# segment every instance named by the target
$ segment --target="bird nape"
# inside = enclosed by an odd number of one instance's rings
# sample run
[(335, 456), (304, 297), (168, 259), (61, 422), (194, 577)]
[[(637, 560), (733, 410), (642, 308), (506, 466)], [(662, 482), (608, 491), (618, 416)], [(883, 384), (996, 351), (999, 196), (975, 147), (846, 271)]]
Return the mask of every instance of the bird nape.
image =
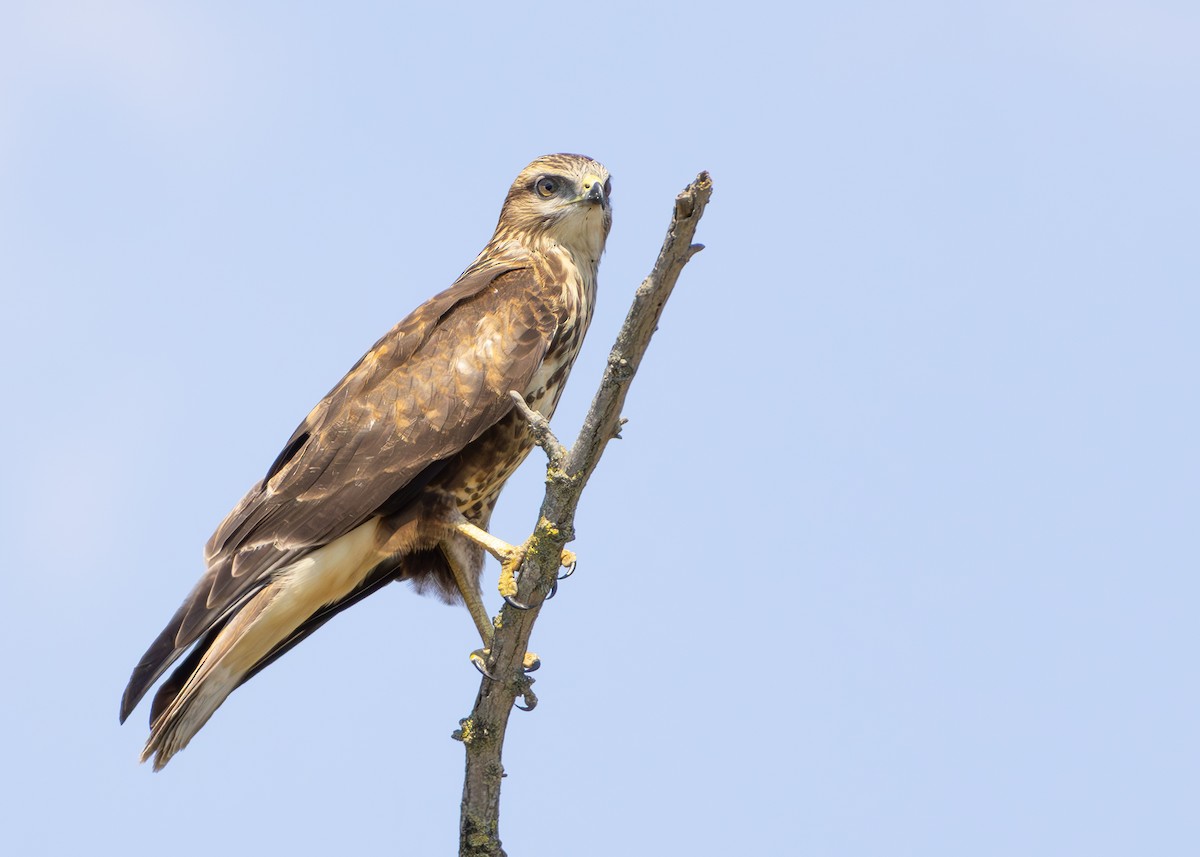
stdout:
[(154, 694), (150, 712), (151, 733), (141, 756), (159, 770), (188, 742), (234, 689), (341, 611), (392, 581), (406, 580), (449, 601), (463, 600), (487, 648), (493, 629), (479, 589), (485, 550), (502, 560), (507, 595), (522, 552), (486, 532), (499, 493), (532, 445), (509, 391), (518, 391), (532, 409), (552, 415), (592, 317), (598, 264), (611, 225), (610, 178), (602, 164), (580, 155), (556, 154), (536, 159), (519, 174), (507, 194), (493, 238), (452, 286), (426, 301), (378, 341), (302, 421), (264, 476), (228, 515), (205, 546), (206, 572), (135, 667), (120, 706), (122, 723), (150, 688), (184, 653), (188, 653)]

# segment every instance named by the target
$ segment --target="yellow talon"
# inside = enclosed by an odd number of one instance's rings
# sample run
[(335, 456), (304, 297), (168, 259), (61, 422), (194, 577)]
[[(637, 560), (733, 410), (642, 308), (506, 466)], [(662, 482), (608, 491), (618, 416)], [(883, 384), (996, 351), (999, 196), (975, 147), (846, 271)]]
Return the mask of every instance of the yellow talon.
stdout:
[[(486, 668), (487, 659), (490, 655), (490, 648), (483, 648), (472, 651), (469, 656), (470, 661), (480, 673), (491, 679), (496, 680), (496, 677), (489, 673)], [(538, 655), (532, 652), (526, 652), (523, 657), (523, 671), (527, 673), (535, 671), (541, 666), (541, 661)]]
[[(514, 548), (507, 558), (502, 561), (502, 569), (498, 584), (499, 593), (507, 600), (514, 598), (518, 591), (516, 575), (530, 546), (530, 541), (518, 548)], [(577, 556), (574, 552), (567, 549), (563, 549), (560, 556), (560, 565), (571, 570), (565, 576), (569, 576), (577, 561)]]
[(524, 550), (518, 550), (507, 560), (502, 563), (502, 569), (499, 581), (498, 588), (501, 595), (506, 598), (510, 598), (516, 595), (517, 589), (515, 574), (520, 565), (524, 555)]

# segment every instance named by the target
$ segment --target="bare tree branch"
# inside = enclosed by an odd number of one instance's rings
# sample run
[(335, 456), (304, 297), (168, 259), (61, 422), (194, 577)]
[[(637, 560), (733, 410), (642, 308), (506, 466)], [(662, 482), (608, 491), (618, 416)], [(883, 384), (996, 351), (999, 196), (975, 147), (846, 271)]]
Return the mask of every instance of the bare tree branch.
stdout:
[(454, 734), (466, 747), (466, 767), (460, 825), (460, 853), (461, 857), (504, 856), (498, 832), (503, 740), (509, 716), (517, 697), (523, 697), (525, 710), (537, 704), (531, 689), (533, 681), (523, 670), (523, 659), (542, 603), (555, 586), (565, 544), (574, 538), (574, 516), (583, 490), (610, 439), (619, 436), (622, 405), (666, 303), (685, 264), (702, 246), (691, 242), (712, 192), (711, 176), (703, 171), (676, 199), (672, 221), (652, 272), (636, 291), (634, 301), (611, 352), (601, 383), (576, 442), (567, 451), (553, 435), (545, 418), (527, 407), (519, 395), (514, 394), (518, 407), (529, 422), (531, 435), (548, 455), (547, 486), (538, 522), (528, 542), (519, 582), (518, 601), (528, 609), (518, 610), (506, 604), (495, 619), (496, 631), (473, 711)]

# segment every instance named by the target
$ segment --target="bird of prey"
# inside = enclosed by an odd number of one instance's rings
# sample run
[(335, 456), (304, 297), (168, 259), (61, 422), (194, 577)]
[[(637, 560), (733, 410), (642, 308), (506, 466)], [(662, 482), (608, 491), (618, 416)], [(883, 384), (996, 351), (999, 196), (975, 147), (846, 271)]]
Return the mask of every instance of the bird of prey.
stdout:
[(507, 194), (493, 238), (452, 286), (426, 301), (379, 340), (303, 420), (262, 478), (221, 523), (205, 547), (207, 571), (136, 666), (121, 701), (122, 722), (164, 672), (187, 653), (152, 699), (150, 735), (141, 757), (160, 769), (192, 738), (233, 690), (342, 610), (394, 580), (410, 580), (418, 589), (465, 602), (486, 648), (494, 630), (482, 600), (480, 580), (485, 550), (503, 560), (509, 579), (522, 550), (491, 536), (486, 530), (501, 488), (532, 447), (527, 428), (509, 391), (546, 416), (552, 415), (593, 313), (598, 263), (611, 225), (610, 177), (603, 165), (580, 155), (558, 154), (537, 158), (519, 174)]

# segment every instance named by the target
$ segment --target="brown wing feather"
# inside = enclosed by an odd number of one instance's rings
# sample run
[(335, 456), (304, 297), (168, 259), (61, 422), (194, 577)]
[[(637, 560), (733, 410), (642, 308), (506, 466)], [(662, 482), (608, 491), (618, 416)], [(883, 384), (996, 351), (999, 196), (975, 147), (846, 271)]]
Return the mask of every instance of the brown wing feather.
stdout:
[(270, 573), (359, 526), (431, 464), (456, 454), (511, 410), (508, 390), (525, 390), (541, 362), (558, 323), (552, 307), (539, 299), (533, 272), (520, 257), (511, 257), (475, 264), (452, 287), (421, 306), (385, 335), (310, 413), (289, 440), (265, 479), (254, 486), (214, 533), (206, 548), (207, 572), (135, 668), (122, 703), (122, 721), (161, 674), (191, 644), (233, 612), (269, 580)]

